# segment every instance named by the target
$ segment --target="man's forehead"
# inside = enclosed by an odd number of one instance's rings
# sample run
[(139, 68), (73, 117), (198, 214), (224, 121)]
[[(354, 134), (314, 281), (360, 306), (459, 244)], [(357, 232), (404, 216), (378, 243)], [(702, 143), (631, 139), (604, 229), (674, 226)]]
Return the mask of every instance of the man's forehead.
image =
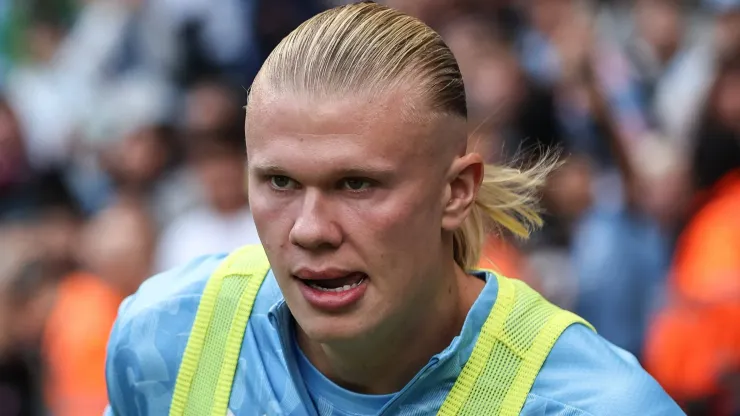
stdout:
[[(380, 93), (360, 92), (355, 92), (347, 94), (313, 93), (304, 92), (296, 93), (276, 91), (272, 88), (258, 88), (251, 93), (247, 110), (247, 122), (259, 126), (267, 122), (280, 122), (278, 126), (288, 126), (297, 119), (303, 124), (319, 122), (323, 124), (334, 122), (335, 126), (344, 122), (352, 121), (354, 129), (370, 127), (379, 121), (397, 124), (406, 120), (402, 117), (405, 107), (418, 106), (408, 95), (403, 94), (404, 90), (391, 90)], [(404, 123), (411, 127), (418, 127), (411, 123)]]
[(399, 152), (436, 152), (437, 148), (465, 142), (466, 128), (464, 119), (454, 116), (440, 115), (425, 117), (409, 117), (410, 111), (422, 111), (423, 104), (403, 95), (400, 91), (371, 95), (361, 94), (349, 96), (319, 98), (315, 96), (260, 91), (250, 98), (245, 125), (248, 148), (260, 148), (279, 138), (299, 138), (303, 140), (335, 140), (342, 137), (364, 141), (369, 145), (383, 149), (392, 149)]

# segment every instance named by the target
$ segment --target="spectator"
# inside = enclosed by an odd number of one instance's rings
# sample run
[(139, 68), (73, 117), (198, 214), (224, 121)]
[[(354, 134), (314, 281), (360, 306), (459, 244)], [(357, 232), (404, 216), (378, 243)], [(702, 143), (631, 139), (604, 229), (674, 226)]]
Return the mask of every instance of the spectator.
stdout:
[(29, 207), (33, 195), (28, 192), (27, 185), (31, 171), (26, 155), (26, 148), (19, 124), (13, 111), (6, 101), (0, 99), (0, 220), (23, 215), (23, 211)]
[(234, 89), (227, 84), (211, 78), (204, 78), (197, 83), (190, 90), (185, 99), (184, 128), (188, 134), (195, 135), (217, 130), (227, 126), (232, 126), (243, 117), (239, 106), (239, 96), (235, 93)]
[(740, 166), (740, 113), (740, 46), (733, 56), (727, 56), (720, 65), (717, 76), (710, 91), (707, 103), (694, 142), (693, 173), (695, 191), (701, 192), (712, 188), (717, 181), (735, 167)]
[(704, 11), (710, 12), (709, 22), (699, 24), (694, 39), (689, 39), (682, 53), (676, 57), (661, 81), (662, 87), (656, 91), (654, 100), (655, 110), (663, 134), (687, 150), (693, 146), (691, 139), (695, 135), (701, 121), (698, 116), (708, 99), (714, 79), (725, 57), (740, 45), (740, 3), (736, 0), (702, 0), (700, 3)]
[(45, 391), (51, 411), (54, 415), (65, 416), (101, 415), (107, 403), (107, 396), (104, 377), (104, 365), (107, 340), (121, 301), (136, 290), (143, 280), (151, 274), (155, 237), (153, 224), (142, 204), (127, 195), (117, 199), (117, 203), (103, 211), (88, 224), (84, 231), (80, 251), (82, 262), (86, 267), (68, 274), (59, 286), (58, 293), (44, 336), (44, 351), (48, 368), (48, 377), (45, 384)]
[(6, 83), (6, 94), (11, 105), (16, 112), (26, 140), (27, 159), (33, 168), (41, 170), (64, 163), (68, 157), (68, 148), (78, 117), (79, 101), (85, 94), (76, 94), (72, 89), (72, 85), (56, 65), (57, 52), (66, 32), (66, 26), (60, 16), (47, 15), (46, 10), (40, 9), (33, 12), (26, 33), (28, 56), (10, 69)]
[(679, 1), (673, 0), (637, 0), (632, 11), (634, 28), (626, 43), (625, 51), (637, 79), (646, 111), (652, 127), (660, 131), (666, 131), (665, 121), (661, 119), (661, 115), (656, 107), (656, 96), (662, 93), (660, 89), (667, 88), (663, 81), (669, 77), (671, 71), (682, 65), (689, 45), (688, 21), (686, 21)]
[(40, 351), (40, 340), (55, 297), (57, 284), (60, 277), (60, 270), (52, 259), (48, 258), (43, 251), (39, 249), (38, 240), (33, 230), (25, 227), (5, 227), (0, 230), (0, 404), (0, 416), (41, 416), (44, 411), (42, 388), (42, 363)]
[(740, 228), (736, 221), (740, 198), (740, 84), (740, 53), (725, 59), (710, 93), (694, 157), (694, 178), (699, 192), (694, 205), (694, 212), (678, 241), (669, 282), (668, 303), (653, 324), (646, 349), (648, 367), (674, 397), (685, 403), (693, 414), (707, 414), (730, 415), (740, 411), (735, 381), (740, 373), (740, 334), (736, 323), (740, 316), (740, 291), (738, 287), (740, 268), (739, 242)]
[(740, 208), (740, 175), (736, 169), (715, 185), (710, 199), (695, 215), (681, 235), (674, 260), (667, 306), (653, 322), (646, 349), (646, 367), (674, 398), (685, 405), (690, 415), (735, 415), (739, 410), (737, 380), (740, 373), (740, 332), (737, 323), (740, 318), (740, 293), (738, 282), (740, 271), (740, 257), (736, 254), (740, 248), (740, 227), (737, 222), (737, 213)]
[(75, 238), (82, 214), (80, 207), (68, 186), (63, 173), (57, 169), (41, 172), (32, 168), (28, 162), (25, 143), (20, 127), (15, 118), (14, 113), (6, 103), (0, 101), (0, 224), (22, 222), (33, 226), (33, 231), (40, 234), (42, 244), (57, 261), (70, 266), (72, 262), (71, 243)]
[[(204, 203), (173, 220), (164, 230), (157, 247), (156, 270), (163, 271), (204, 254), (227, 252), (246, 244), (260, 242), (247, 202), (244, 134), (240, 119), (236, 117), (237, 112), (233, 112), (235, 117), (222, 118), (223, 110), (228, 114), (239, 106), (230, 100), (228, 94), (218, 100), (215, 96), (224, 93), (222, 89), (216, 88), (211, 84), (205, 84), (192, 90), (186, 111), (185, 125), (191, 127), (187, 132), (187, 162), (195, 176), (200, 190), (204, 196)], [(195, 111), (218, 103), (231, 103), (219, 111)]]
[[(199, 202), (200, 194), (191, 191), (194, 182), (188, 172), (182, 168), (183, 144), (176, 131), (174, 114), (177, 94), (169, 85), (160, 83), (159, 79), (140, 74), (131, 74), (110, 85), (105, 95), (109, 98), (101, 104), (97, 119), (87, 126), (85, 147), (89, 157), (94, 157), (97, 163), (79, 173), (80, 187), (85, 187), (99, 198), (104, 206), (117, 190), (138, 194), (144, 200), (154, 216), (159, 229), (163, 228), (174, 218)], [(88, 178), (105, 175), (106, 181), (97, 186)]]

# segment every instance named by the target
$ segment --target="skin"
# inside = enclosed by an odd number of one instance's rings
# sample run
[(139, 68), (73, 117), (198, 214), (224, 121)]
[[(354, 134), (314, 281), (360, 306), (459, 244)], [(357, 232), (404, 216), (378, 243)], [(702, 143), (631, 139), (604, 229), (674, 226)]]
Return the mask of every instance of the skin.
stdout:
[[(399, 391), (434, 355), (446, 348), (461, 329), (464, 319), (485, 283), (465, 273), (453, 260), (452, 234), (469, 214), (482, 180), (483, 164), (480, 155), (466, 152), (466, 123), (462, 117), (438, 114), (425, 119), (409, 117), (408, 105), (422, 110), (426, 102), (408, 90), (397, 90), (368, 97), (363, 95), (318, 101), (309, 96), (281, 92), (259, 85), (253, 89), (246, 122), (250, 206), (261, 239), (284, 297), (295, 319), (298, 344), (317, 369), (337, 384), (360, 393), (383, 394)], [(365, 295), (348, 309), (330, 313), (314, 308), (300, 293), (302, 282), (292, 276), (303, 267), (318, 270), (334, 268), (365, 273), (368, 277)]]

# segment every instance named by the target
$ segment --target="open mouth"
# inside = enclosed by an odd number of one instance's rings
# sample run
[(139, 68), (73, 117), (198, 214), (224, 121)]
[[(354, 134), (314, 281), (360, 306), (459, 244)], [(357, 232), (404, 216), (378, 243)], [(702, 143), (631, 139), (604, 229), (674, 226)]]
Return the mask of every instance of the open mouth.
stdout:
[(366, 280), (367, 276), (366, 274), (357, 272), (359, 273), (352, 273), (341, 278), (329, 279), (301, 280), (303, 283), (314, 289), (325, 292), (344, 292), (358, 287)]

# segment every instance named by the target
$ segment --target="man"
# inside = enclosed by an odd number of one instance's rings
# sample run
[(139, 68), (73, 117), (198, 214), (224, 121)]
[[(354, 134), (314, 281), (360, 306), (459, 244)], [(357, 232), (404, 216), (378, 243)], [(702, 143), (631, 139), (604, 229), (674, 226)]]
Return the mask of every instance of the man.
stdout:
[(631, 356), (597, 336), (581, 318), (555, 308), (522, 283), (486, 272), (465, 272), (476, 265), (487, 226), (496, 224), (522, 236), (540, 221), (535, 212), (533, 192), (547, 172), (547, 162), (528, 172), (486, 165), (478, 154), (466, 152), (466, 112), (464, 87), (456, 61), (438, 35), (418, 20), (370, 2), (335, 8), (312, 18), (287, 37), (268, 58), (253, 85), (247, 111), (246, 129), (250, 204), (263, 247), (248, 247), (226, 257), (205, 257), (148, 281), (122, 308), (110, 341), (107, 371), (112, 415), (188, 414), (283, 415), (569, 414), (574, 415), (683, 414)]

